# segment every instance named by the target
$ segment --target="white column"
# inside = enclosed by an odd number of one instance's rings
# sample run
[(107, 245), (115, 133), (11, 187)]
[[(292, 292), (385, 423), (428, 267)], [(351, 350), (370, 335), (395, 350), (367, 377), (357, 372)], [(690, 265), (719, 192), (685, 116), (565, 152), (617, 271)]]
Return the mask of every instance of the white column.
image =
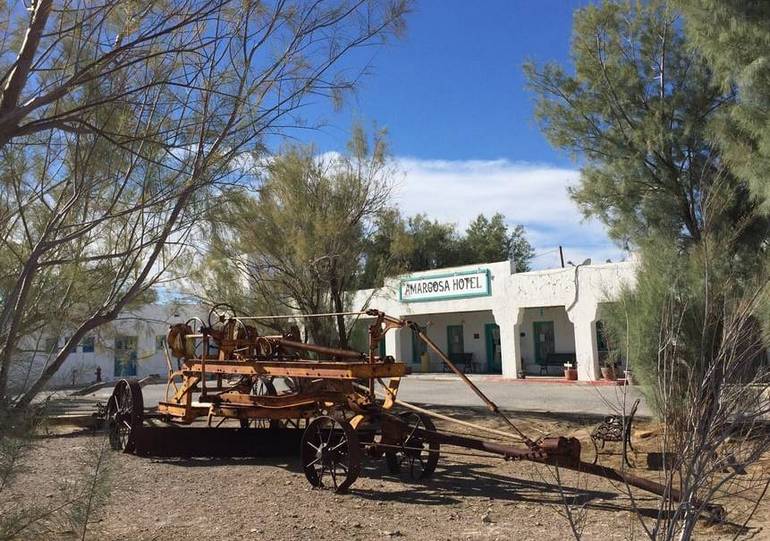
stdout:
[(502, 368), (502, 375), (506, 378), (518, 378), (519, 372), (523, 371), (521, 356), (519, 336), (520, 332), (520, 321), (522, 320), (523, 310), (516, 306), (511, 306), (504, 309), (497, 309), (493, 310), (494, 318), (500, 329)]
[(577, 359), (578, 379), (582, 381), (591, 381), (599, 379), (600, 372), (599, 359), (596, 338), (595, 326), (597, 307), (595, 303), (584, 303), (575, 306), (568, 312), (568, 316), (574, 327), (576, 360)]
[(398, 361), (403, 361), (401, 347), (401, 335), (404, 330), (396, 328), (388, 331), (385, 335), (385, 348), (386, 354), (394, 357)]

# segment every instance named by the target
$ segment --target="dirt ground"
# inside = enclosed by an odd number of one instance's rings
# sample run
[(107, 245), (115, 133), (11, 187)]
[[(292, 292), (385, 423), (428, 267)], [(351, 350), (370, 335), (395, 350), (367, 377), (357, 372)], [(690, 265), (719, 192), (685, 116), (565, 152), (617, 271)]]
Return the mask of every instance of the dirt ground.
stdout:
[[(571, 510), (584, 518), (583, 539), (644, 539), (644, 534), (624, 487), (601, 478), (561, 471), (562, 490), (557, 486), (554, 469), (527, 462), (506, 462), (494, 456), (442, 456), (434, 476), (427, 481), (407, 482), (387, 473), (383, 460), (368, 460), (360, 477), (345, 496), (310, 488), (303, 475), (297, 458), (275, 459), (151, 459), (109, 451), (110, 482), (107, 502), (99, 507), (88, 530), (88, 539), (195, 540), (250, 539), (290, 540), (301, 539), (420, 539), (472, 540), (521, 539), (573, 539), (565, 513), (563, 494), (573, 503)], [(56, 500), (61, 479), (75, 475), (92, 457), (92, 451), (104, 441), (100, 435), (74, 433), (66, 428), (39, 439), (35, 449), (26, 461), (27, 471), (10, 493), (18, 504)], [(578, 421), (558, 422), (545, 417), (516, 419), (524, 432), (544, 429), (553, 434), (574, 435), (586, 442), (589, 426)], [(645, 470), (645, 450), (654, 447), (654, 436), (643, 439), (637, 437), (652, 427), (639, 424), (634, 442), (639, 451), (631, 456), (635, 473), (653, 478), (659, 474)], [(770, 539), (770, 509), (764, 500), (747, 532), (755, 539)], [(702, 524), (698, 527), (697, 539), (731, 539), (738, 530), (736, 526)], [(643, 516), (656, 516), (657, 497), (634, 489), (634, 499)], [(602, 464), (618, 466), (619, 455), (600, 456)], [(75, 534), (65, 529), (52, 532), (50, 538), (69, 538)], [(479, 420), (491, 426), (501, 426), (486, 416)], [(619, 445), (608, 444), (608, 451), (619, 452)], [(742, 513), (747, 504), (735, 501)], [(770, 467), (769, 461), (758, 467)], [(587, 458), (594, 458), (590, 449)]]

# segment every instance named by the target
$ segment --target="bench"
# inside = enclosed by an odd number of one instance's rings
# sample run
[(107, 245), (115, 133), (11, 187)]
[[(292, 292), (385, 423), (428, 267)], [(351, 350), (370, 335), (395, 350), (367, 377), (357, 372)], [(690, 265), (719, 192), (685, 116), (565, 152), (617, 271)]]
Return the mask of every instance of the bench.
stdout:
[[(452, 353), (448, 355), (449, 360), (459, 369), (464, 373), (474, 373), (473, 353)], [(444, 363), (442, 363), (443, 370), (448, 372), (449, 367)]]
[(636, 399), (632, 406), (628, 415), (614, 415), (605, 417), (604, 421), (597, 426), (591, 433), (591, 438), (594, 446), (595, 454), (593, 464), (597, 463), (599, 452), (597, 441), (601, 441), (601, 449), (603, 450), (606, 442), (622, 442), (622, 455), (624, 463), (629, 467), (632, 467), (627, 456), (627, 447), (635, 452), (631, 442), (631, 434), (633, 421), (641, 399)]
[(537, 360), (536, 362), (540, 367), (540, 375), (547, 375), (547, 368), (550, 366), (558, 366), (563, 368), (566, 363), (572, 363), (572, 367), (576, 367), (576, 353), (549, 353), (546, 358)]

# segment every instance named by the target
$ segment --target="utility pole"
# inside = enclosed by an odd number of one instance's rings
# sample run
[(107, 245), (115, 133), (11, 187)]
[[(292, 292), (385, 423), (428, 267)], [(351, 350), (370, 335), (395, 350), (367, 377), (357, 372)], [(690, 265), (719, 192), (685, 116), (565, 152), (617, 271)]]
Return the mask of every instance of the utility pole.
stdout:
[(559, 251), (561, 266), (563, 269), (565, 266), (564, 261), (563, 250), (561, 245), (557, 248), (559, 248)]

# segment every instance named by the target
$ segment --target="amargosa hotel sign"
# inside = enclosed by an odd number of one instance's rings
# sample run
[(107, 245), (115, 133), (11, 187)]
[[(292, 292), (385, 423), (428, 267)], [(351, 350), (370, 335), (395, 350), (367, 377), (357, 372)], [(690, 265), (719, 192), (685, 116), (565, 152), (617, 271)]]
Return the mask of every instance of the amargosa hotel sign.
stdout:
[(401, 302), (416, 302), (482, 296), (486, 296), (491, 294), (489, 270), (483, 270), (431, 276), (409, 277), (401, 281), (399, 294)]

